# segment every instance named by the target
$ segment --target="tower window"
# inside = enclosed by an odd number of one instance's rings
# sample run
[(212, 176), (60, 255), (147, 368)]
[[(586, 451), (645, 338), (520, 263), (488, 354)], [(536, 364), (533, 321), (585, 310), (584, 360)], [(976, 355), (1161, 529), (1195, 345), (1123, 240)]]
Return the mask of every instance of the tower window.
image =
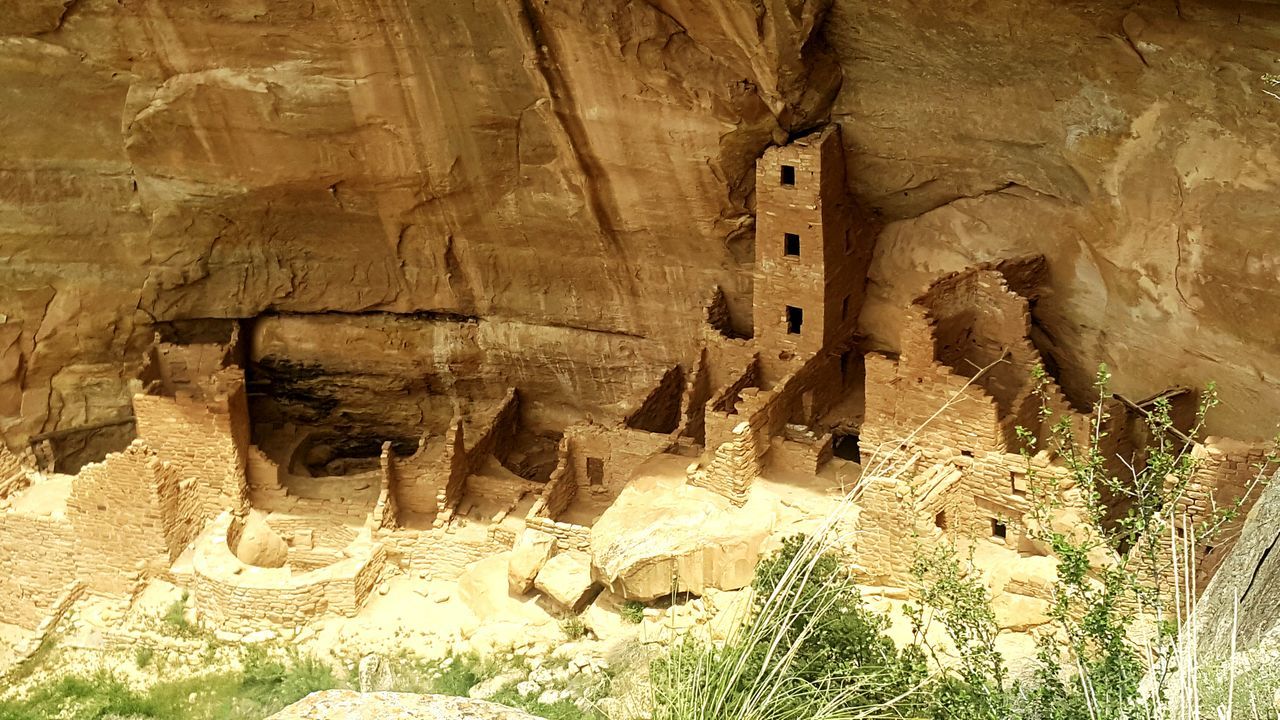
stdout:
[(788, 334), (800, 334), (803, 322), (803, 309), (791, 306), (786, 306), (786, 316), (787, 330)]
[(1004, 542), (1007, 537), (1007, 525), (999, 520), (997, 519), (991, 519), (991, 533), (992, 539)]
[(800, 253), (800, 235), (792, 233), (784, 233), (784, 255), (789, 256), (794, 256), (798, 257)]
[(794, 186), (796, 177), (795, 168), (794, 166), (786, 165), (785, 164), (781, 166), (781, 174), (780, 181), (783, 186)]

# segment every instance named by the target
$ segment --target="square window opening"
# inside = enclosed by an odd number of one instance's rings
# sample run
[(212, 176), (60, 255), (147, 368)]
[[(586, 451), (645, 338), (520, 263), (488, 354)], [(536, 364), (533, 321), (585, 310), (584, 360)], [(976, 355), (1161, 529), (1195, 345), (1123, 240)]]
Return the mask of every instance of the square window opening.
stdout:
[(973, 458), (973, 452), (969, 450), (961, 450), (961, 455), (964, 457), (969, 458)]
[(792, 233), (784, 233), (784, 256), (798, 257), (800, 254), (800, 235)]
[(586, 468), (590, 487), (602, 487), (604, 476), (604, 464), (601, 458), (588, 457), (586, 461)]
[(993, 518), (991, 521), (991, 533), (992, 539), (1003, 542), (1007, 539), (1007, 525), (999, 520)]
[(781, 172), (780, 181), (783, 186), (794, 186), (796, 181), (796, 168), (793, 166), (785, 164), (781, 166)]
[(945, 510), (936, 513), (934, 519), (935, 526), (939, 529), (945, 531), (947, 528), (947, 519)]
[(787, 330), (787, 334), (800, 334), (803, 323), (803, 309), (792, 306), (786, 306), (786, 313), (785, 311)]

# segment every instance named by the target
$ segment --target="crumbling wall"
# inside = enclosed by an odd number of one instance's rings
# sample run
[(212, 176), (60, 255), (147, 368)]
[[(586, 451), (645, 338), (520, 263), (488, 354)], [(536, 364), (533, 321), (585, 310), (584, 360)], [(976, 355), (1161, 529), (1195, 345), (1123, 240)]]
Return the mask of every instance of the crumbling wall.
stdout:
[(394, 461), (396, 477), (395, 494), (400, 510), (414, 513), (434, 515), (436, 527), (447, 523), (451, 510), (463, 496), (467, 477), (479, 470), (490, 455), (504, 460), (519, 427), (520, 412), (519, 397), (514, 389), (510, 389), (492, 416), (475, 428), (472, 434), (475, 440), (469, 449), (466, 444), (463, 418), (459, 416), (453, 419), (443, 442), (430, 442), (425, 438), (420, 442), (418, 450), (409, 458)]
[(525, 520), (526, 526), (546, 532), (556, 537), (561, 548), (588, 551), (590, 546), (590, 528), (557, 520), (570, 506), (578, 493), (579, 483), (576, 477), (576, 464), (572, 457), (573, 451), (567, 434), (561, 441), (558, 449), (559, 461), (542, 493), (531, 508)]
[(192, 493), (190, 482), (180, 482), (177, 467), (161, 460), (143, 441), (135, 441), (124, 452), (110, 454), (103, 462), (88, 465), (75, 477), (67, 503), (66, 515), (74, 530), (77, 561), (89, 591), (109, 593), (130, 593), (138, 579), (147, 572), (163, 573), (202, 526), (201, 504), (183, 495)]
[(712, 387), (707, 348), (703, 347), (699, 352), (697, 364), (687, 381), (682, 400), (683, 416), (678, 432), (680, 436), (688, 438), (698, 445), (706, 445), (705, 422), (706, 407), (711, 397)]
[(390, 441), (383, 443), (380, 456), (380, 479), (379, 492), (372, 515), (374, 528), (378, 530), (385, 530), (394, 528), (398, 526), (398, 504), (395, 491), (396, 481), (396, 475)]
[(78, 576), (76, 532), (65, 517), (36, 516), (10, 511), (0, 514), (0, 620), (31, 629), (53, 610), (61, 585), (55, 579), (70, 579)]
[(670, 434), (652, 433), (625, 427), (606, 427), (598, 424), (584, 423), (565, 428), (565, 438), (569, 443), (569, 459), (572, 466), (572, 475), (576, 480), (580, 491), (616, 496), (631, 478), (640, 464), (657, 454), (667, 451), (675, 444), (674, 432)]
[(0, 442), (0, 501), (27, 486), (28, 482), (27, 469), (15, 454), (10, 451)]
[(682, 395), (685, 388), (685, 376), (682, 368), (678, 364), (667, 371), (657, 385), (648, 395), (637, 410), (625, 419), (625, 424), (628, 428), (665, 435), (676, 431), (680, 423)]
[[(1055, 382), (1047, 378), (1039, 397), (1035, 392), (1033, 369), (1042, 365), (1040, 355), (1028, 338), (1030, 319), (1026, 299), (1010, 290), (997, 266), (981, 266), (940, 277), (908, 310), (900, 341), (901, 355), (895, 360), (875, 353), (866, 357), (866, 410), (861, 435), (863, 456), (872, 456), (877, 448), (891, 448), (908, 439), (933, 459), (942, 459), (959, 448), (969, 452), (1015, 452), (1021, 447), (1015, 428), (1021, 427), (1043, 439), (1048, 431), (1039, 412), (1044, 404), (1054, 419), (1063, 415), (1079, 418)], [(1034, 265), (1033, 259), (1011, 266), (1010, 272)]]
[(282, 501), (287, 492), (280, 480), (280, 469), (277, 463), (256, 446), (250, 445), (246, 455), (246, 478), (251, 505), (256, 506)]
[(200, 385), (200, 392), (188, 395), (183, 386), (174, 397), (139, 393), (133, 400), (139, 437), (175, 467), (180, 477), (194, 479), (202, 512), (210, 519), (225, 509), (245, 510), (248, 502), (248, 486), (246, 476), (249, 442), (249, 418), (242, 371), (237, 368), (224, 368)]

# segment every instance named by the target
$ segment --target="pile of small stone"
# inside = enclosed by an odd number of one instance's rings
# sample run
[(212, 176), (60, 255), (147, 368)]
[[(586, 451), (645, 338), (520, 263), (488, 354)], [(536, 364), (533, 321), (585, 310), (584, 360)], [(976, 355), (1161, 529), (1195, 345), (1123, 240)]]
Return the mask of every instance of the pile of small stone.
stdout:
[(607, 694), (609, 688), (608, 661), (589, 652), (584, 646), (570, 643), (558, 648), (547, 657), (526, 657), (527, 666), (506, 671), (473, 687), (469, 694), (473, 698), (485, 699), (496, 696), (499, 692), (513, 687), (521, 697), (531, 699), (543, 705), (551, 705), (568, 700), (585, 712)]

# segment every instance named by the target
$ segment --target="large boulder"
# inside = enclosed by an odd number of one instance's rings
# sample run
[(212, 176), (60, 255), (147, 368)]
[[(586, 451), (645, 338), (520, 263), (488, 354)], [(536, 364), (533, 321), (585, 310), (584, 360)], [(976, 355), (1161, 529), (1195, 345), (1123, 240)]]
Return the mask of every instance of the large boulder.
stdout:
[(420, 695), (408, 693), (384, 692), (363, 693), (349, 690), (326, 690), (313, 693), (273, 715), (267, 720), (539, 720), (534, 716), (512, 708), (476, 699), (437, 695)]
[(511, 593), (518, 595), (527, 594), (532, 589), (537, 576), (547, 561), (555, 554), (557, 542), (554, 536), (538, 530), (526, 529), (512, 551), (508, 565), (508, 580)]
[(247, 516), (238, 542), (234, 550), (236, 557), (246, 564), (266, 568), (278, 568), (284, 566), (288, 558), (288, 545), (267, 523), (261, 515), (255, 511)]
[(1237, 540), (1207, 586), (1199, 601), (1196, 611), (1200, 656), (1209, 659), (1225, 658), (1234, 646), (1239, 652), (1274, 642), (1280, 633), (1280, 614), (1276, 600), (1280, 593), (1280, 507), (1280, 482), (1277, 474), (1267, 486), (1248, 515)]
[(591, 551), (598, 578), (612, 590), (626, 598), (646, 601), (669, 595), (675, 582), (677, 590), (701, 594), (708, 588), (732, 591), (749, 585), (764, 544), (778, 524), (778, 505), (772, 496), (755, 492), (741, 508), (711, 491), (686, 485), (683, 478), (641, 477), (626, 488), (614, 504), (599, 517), (592, 530)]
[(593, 592), (597, 587), (592, 577), (591, 559), (589, 555), (580, 551), (568, 551), (557, 554), (547, 561), (535, 579), (535, 587), (562, 608), (577, 613), (593, 598)]

